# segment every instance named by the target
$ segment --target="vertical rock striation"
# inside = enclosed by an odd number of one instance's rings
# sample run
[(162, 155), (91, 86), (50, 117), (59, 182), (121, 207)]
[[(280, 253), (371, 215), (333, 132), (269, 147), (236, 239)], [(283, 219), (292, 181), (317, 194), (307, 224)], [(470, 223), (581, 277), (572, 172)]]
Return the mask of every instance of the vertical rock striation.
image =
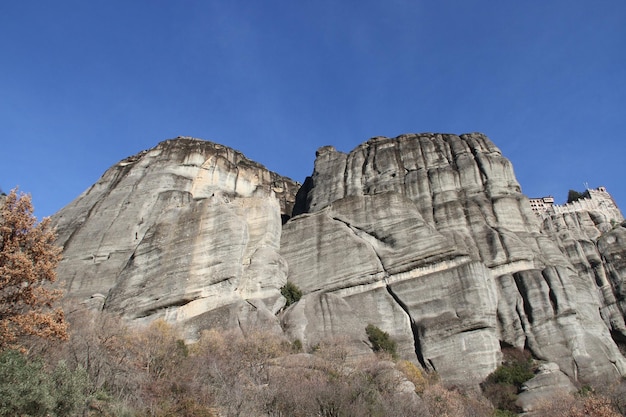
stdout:
[[(288, 278), (305, 291), (304, 300), (322, 293), (336, 295), (346, 301), (355, 317), (360, 317), (360, 326), (327, 326), (328, 333), (343, 332), (357, 336), (368, 323), (376, 324), (399, 341), (401, 354), (439, 372), (448, 382), (479, 381), (499, 365), (501, 343), (531, 350), (536, 357), (554, 362), (572, 379), (615, 378), (626, 373), (626, 363), (610, 334), (616, 330), (622, 336), (623, 316), (612, 291), (619, 278), (613, 278), (613, 286), (597, 285), (592, 275), (582, 273), (566, 243), (543, 230), (514, 176), (512, 166), (493, 143), (482, 134), (455, 135), (425, 134), (401, 136), (393, 139), (378, 137), (361, 144), (347, 155), (328, 146), (318, 150), (314, 171), (298, 193), (293, 219), (284, 226), (280, 252), (290, 266)], [(324, 318), (316, 310), (298, 320), (286, 313), (287, 331), (304, 335), (308, 327), (323, 328)], [(608, 248), (622, 236), (616, 231), (602, 239), (605, 257), (620, 251), (620, 243)]]
[[(543, 215), (542, 232), (548, 235), (556, 242), (567, 258), (575, 268), (578, 279), (577, 284), (581, 294), (576, 303), (588, 305), (589, 309), (598, 308), (604, 324), (610, 331), (613, 339), (626, 351), (626, 328), (624, 322), (624, 313), (626, 309), (626, 291), (624, 283), (626, 276), (626, 223), (618, 209), (602, 210), (569, 210), (561, 209)], [(602, 322), (594, 321), (594, 325), (601, 326)]]
[[(271, 172), (232, 149), (214, 143), (188, 138), (169, 140), (114, 165), (102, 178), (54, 217), (64, 258), (57, 273), (69, 297), (90, 301), (91, 305), (139, 322), (160, 318), (183, 324), (191, 336), (200, 329), (216, 326), (230, 328), (267, 327), (313, 347), (330, 336), (347, 339), (354, 355), (371, 352), (365, 329), (370, 323), (387, 332), (398, 344), (398, 355), (439, 373), (448, 383), (479, 383), (501, 363), (501, 345), (525, 348), (574, 380), (614, 379), (626, 375), (626, 362), (618, 346), (626, 348), (626, 285), (626, 225), (589, 206), (537, 216), (522, 193), (510, 163), (487, 137), (478, 133), (465, 135), (419, 134), (372, 138), (346, 154), (327, 146), (318, 150), (314, 171), (302, 186)], [(303, 291), (303, 299), (286, 309), (280, 289), (289, 279)]]
[(286, 279), (286, 264), (278, 253), (282, 225), (281, 216), (291, 212), (298, 184), (271, 172), (232, 149), (210, 142), (187, 138), (164, 141), (154, 148), (124, 160), (109, 169), (100, 180), (54, 217), (64, 257), (58, 271), (69, 296), (81, 299), (91, 297), (105, 309), (118, 312), (128, 318), (150, 320), (163, 317), (171, 321), (185, 322), (191, 328), (208, 326), (222, 318), (210, 314), (222, 308), (235, 312), (233, 320), (269, 320), (270, 326), (278, 326), (274, 314), (284, 303), (279, 291)]

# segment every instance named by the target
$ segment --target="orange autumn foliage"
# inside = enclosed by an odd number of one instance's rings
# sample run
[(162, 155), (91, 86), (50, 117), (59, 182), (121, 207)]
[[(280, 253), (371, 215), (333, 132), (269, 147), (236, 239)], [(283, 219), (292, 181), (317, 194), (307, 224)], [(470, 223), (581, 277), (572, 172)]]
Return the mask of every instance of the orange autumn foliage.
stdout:
[(14, 189), (5, 197), (0, 210), (0, 350), (9, 347), (18, 347), (20, 336), (36, 336), (49, 339), (67, 339), (67, 326), (62, 309), (53, 309), (53, 303), (62, 295), (59, 290), (49, 289), (48, 284), (56, 281), (56, 268), (60, 259), (60, 249), (54, 245), (55, 235), (50, 226), (50, 218), (45, 218), (39, 223), (34, 215), (30, 195), (20, 194)]

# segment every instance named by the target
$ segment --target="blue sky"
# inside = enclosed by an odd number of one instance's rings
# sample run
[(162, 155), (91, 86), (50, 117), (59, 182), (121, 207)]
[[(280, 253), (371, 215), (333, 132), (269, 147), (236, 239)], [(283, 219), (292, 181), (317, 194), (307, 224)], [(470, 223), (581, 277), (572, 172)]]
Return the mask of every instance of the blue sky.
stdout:
[(37, 216), (50, 215), (62, 208), (98, 179), (107, 168), (126, 157), (175, 136), (192, 136), (229, 145), (273, 170), (302, 182), (312, 171), (316, 148), (328, 144), (346, 152), (371, 137), (416, 132), (463, 133), (481, 131), (488, 135), (512, 162), (524, 193), (530, 196), (554, 195), (558, 202), (564, 201), (568, 190), (605, 185), (626, 211), (625, 167), (626, 145), (626, 2), (622, 0), (436, 1), (405, 0), (315, 1), (209, 1), (26, 0), (0, 2), (0, 186), (6, 193), (16, 185), (33, 196)]

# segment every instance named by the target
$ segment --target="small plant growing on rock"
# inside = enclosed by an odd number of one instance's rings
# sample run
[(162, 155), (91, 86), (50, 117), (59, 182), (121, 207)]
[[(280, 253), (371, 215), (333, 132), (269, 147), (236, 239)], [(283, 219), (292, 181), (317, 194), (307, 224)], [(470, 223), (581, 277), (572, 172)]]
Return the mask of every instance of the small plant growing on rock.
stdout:
[(281, 294), (285, 297), (286, 301), (286, 307), (299, 301), (302, 296), (302, 291), (292, 282), (288, 281), (281, 289)]
[(302, 343), (299, 339), (295, 339), (292, 343), (291, 345), (291, 349), (293, 353), (299, 353), (303, 351), (303, 347)]
[(366, 328), (366, 333), (374, 351), (379, 352), (386, 352), (390, 354), (394, 358), (397, 356), (396, 351), (396, 342), (390, 338), (389, 334), (385, 332), (376, 326), (369, 324)]

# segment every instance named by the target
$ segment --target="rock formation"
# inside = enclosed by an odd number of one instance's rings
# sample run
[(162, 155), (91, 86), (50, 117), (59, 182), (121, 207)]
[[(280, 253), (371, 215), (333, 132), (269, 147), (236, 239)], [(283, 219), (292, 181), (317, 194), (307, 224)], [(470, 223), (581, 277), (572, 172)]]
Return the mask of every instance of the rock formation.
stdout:
[[(332, 294), (346, 302), (341, 314), (361, 318), (361, 327), (327, 319), (338, 315), (331, 309), (339, 304), (338, 300), (295, 320), (286, 312), (287, 331), (306, 336), (308, 327), (315, 327), (315, 337), (358, 332), (370, 322), (382, 328), (399, 342), (402, 355), (415, 356), (425, 368), (435, 369), (450, 382), (481, 380), (500, 363), (500, 344), (530, 349), (537, 358), (554, 362), (573, 379), (616, 378), (626, 372), (626, 363), (610, 334), (623, 335), (623, 306), (617, 306), (612, 288), (620, 289), (621, 275), (594, 257), (598, 272), (613, 270), (612, 282), (595, 280), (575, 265), (571, 254), (585, 251), (569, 248), (568, 241), (546, 231), (521, 193), (510, 163), (486, 137), (478, 133), (460, 136), (424, 134), (372, 139), (346, 154), (329, 147), (319, 149), (313, 174), (300, 191), (296, 203), (297, 216), (284, 226), (280, 252), (289, 265), (288, 279), (304, 290), (304, 303), (319, 302)], [(600, 240), (617, 242), (616, 230)], [(604, 252), (619, 252), (619, 245)]]
[[(572, 380), (613, 379), (626, 374), (626, 361), (615, 344), (626, 340), (625, 312), (626, 228), (589, 211), (540, 217), (534, 214), (515, 177), (510, 163), (484, 134), (452, 135), (424, 134), (370, 139), (347, 154), (326, 146), (318, 150), (314, 171), (301, 187), (221, 145), (185, 138), (170, 140), (115, 165), (93, 186), (54, 217), (65, 254), (58, 273), (70, 297), (90, 299), (92, 305), (140, 322), (161, 318), (183, 324), (191, 336), (200, 328), (264, 325), (311, 348), (327, 337), (340, 336), (350, 340), (354, 355), (371, 351), (364, 330), (371, 323), (388, 332), (398, 344), (398, 355), (439, 373), (448, 383), (480, 382), (501, 363), (501, 345), (528, 348), (536, 358), (551, 362)], [(288, 279), (305, 293), (300, 301), (285, 309), (280, 289)]]
[(233, 323), (264, 322), (276, 327), (275, 314), (284, 304), (279, 289), (285, 282), (287, 266), (278, 254), (282, 223), (281, 216), (291, 212), (298, 184), (271, 172), (230, 148), (197, 139), (179, 138), (163, 142), (154, 148), (124, 160), (109, 169), (100, 180), (54, 217), (64, 258), (58, 272), (68, 296), (81, 299), (91, 298), (92, 302), (131, 319), (153, 320), (159, 316), (171, 321), (186, 323), (190, 331), (220, 323), (230, 327)]
[(540, 365), (535, 377), (523, 384), (521, 393), (520, 393), (516, 403), (525, 413), (526, 417), (534, 416), (533, 411), (538, 412), (537, 417), (543, 415), (537, 411), (545, 402), (546, 398), (548, 398), (564, 394), (572, 394), (577, 392), (577, 389), (571, 381), (565, 374), (561, 372), (557, 364), (548, 362)]

